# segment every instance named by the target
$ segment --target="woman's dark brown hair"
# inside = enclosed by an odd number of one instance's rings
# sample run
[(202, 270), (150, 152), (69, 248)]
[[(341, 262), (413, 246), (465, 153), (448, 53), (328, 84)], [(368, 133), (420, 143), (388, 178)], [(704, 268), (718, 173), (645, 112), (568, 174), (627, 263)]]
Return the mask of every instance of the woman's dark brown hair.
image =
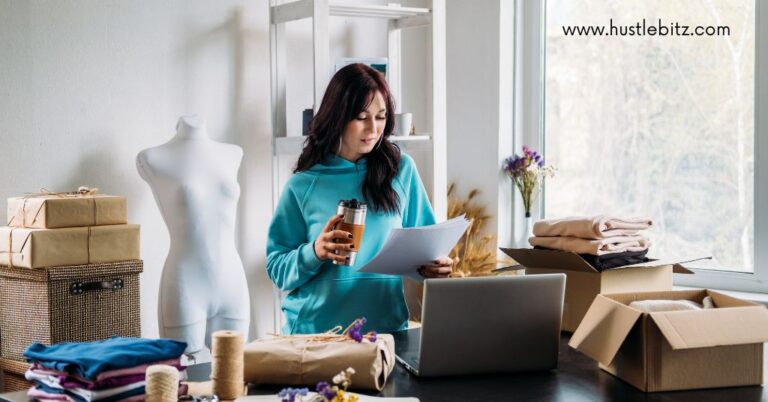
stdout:
[(374, 210), (395, 213), (399, 210), (400, 200), (392, 185), (392, 181), (398, 172), (401, 156), (399, 147), (388, 140), (394, 128), (394, 102), (384, 76), (369, 66), (362, 64), (351, 64), (339, 70), (330, 80), (319, 109), (310, 126), (310, 131), (294, 172), (304, 172), (328, 156), (338, 152), (341, 139), (348, 123), (354, 119), (370, 105), (376, 92), (381, 93), (386, 105), (386, 121), (381, 142), (366, 156), (367, 162), (366, 176), (362, 186), (363, 196)]

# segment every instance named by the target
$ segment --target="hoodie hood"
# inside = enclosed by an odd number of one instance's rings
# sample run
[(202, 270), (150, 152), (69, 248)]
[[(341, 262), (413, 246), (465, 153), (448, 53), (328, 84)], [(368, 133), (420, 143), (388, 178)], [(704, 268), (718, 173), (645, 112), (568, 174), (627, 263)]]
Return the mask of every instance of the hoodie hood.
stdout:
[(321, 161), (312, 166), (308, 171), (310, 172), (328, 174), (343, 174), (359, 172), (366, 172), (367, 157), (363, 157), (355, 163), (338, 156), (339, 155), (328, 155)]

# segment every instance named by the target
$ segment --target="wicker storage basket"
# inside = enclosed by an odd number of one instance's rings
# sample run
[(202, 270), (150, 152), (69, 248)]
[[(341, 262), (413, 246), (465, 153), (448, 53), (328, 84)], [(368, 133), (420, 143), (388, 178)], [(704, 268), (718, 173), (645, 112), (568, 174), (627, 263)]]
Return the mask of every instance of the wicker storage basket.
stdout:
[(32, 342), (39, 342), (48, 345), (66, 341), (90, 341), (104, 339), (114, 336), (141, 337), (140, 318), (140, 294), (139, 275), (144, 267), (141, 259), (119, 262), (35, 269), (0, 267), (0, 356), (4, 359), (24, 361), (23, 352)]
[(24, 374), (29, 365), (24, 362), (19, 362), (0, 358), (0, 378), (2, 378), (0, 392), (11, 392), (29, 389), (33, 384), (25, 379)]

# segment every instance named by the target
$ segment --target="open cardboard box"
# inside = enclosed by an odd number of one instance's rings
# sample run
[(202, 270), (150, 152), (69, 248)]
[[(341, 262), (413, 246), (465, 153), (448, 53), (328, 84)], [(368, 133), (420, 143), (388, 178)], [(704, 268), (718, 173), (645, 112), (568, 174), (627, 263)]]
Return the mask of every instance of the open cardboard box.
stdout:
[[(685, 291), (650, 292), (598, 295), (578, 328), (570, 339), (569, 345), (599, 362), (602, 369), (647, 392), (753, 385), (760, 385), (763, 380), (763, 343), (768, 341), (768, 309), (761, 305), (742, 300), (709, 290), (689, 290)], [(646, 313), (628, 306), (634, 300), (689, 300), (701, 303), (704, 296), (711, 296), (716, 308), (710, 309)]]
[(501, 250), (526, 268), (525, 274), (565, 273), (567, 277), (561, 330), (571, 332), (575, 331), (597, 294), (672, 290), (673, 273), (693, 274), (681, 264), (706, 258), (682, 259), (653, 260), (649, 262), (608, 269), (601, 272), (596, 269), (576, 253), (556, 250), (530, 249), (515, 249), (501, 248)]

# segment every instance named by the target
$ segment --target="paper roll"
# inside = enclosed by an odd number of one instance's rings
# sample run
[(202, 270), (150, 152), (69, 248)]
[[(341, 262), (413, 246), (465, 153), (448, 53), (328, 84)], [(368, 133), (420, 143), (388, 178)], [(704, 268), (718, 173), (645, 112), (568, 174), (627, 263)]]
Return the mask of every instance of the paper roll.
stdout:
[(153, 365), (147, 368), (146, 375), (146, 402), (176, 402), (178, 398), (179, 388), (179, 373), (176, 367), (165, 365)]
[(244, 341), (243, 334), (233, 331), (218, 331), (213, 334), (211, 356), (212, 354), (212, 367), (211, 378), (213, 386), (213, 393), (218, 396), (221, 400), (233, 400), (243, 394), (244, 384), (243, 376), (244, 368), (243, 349)]

